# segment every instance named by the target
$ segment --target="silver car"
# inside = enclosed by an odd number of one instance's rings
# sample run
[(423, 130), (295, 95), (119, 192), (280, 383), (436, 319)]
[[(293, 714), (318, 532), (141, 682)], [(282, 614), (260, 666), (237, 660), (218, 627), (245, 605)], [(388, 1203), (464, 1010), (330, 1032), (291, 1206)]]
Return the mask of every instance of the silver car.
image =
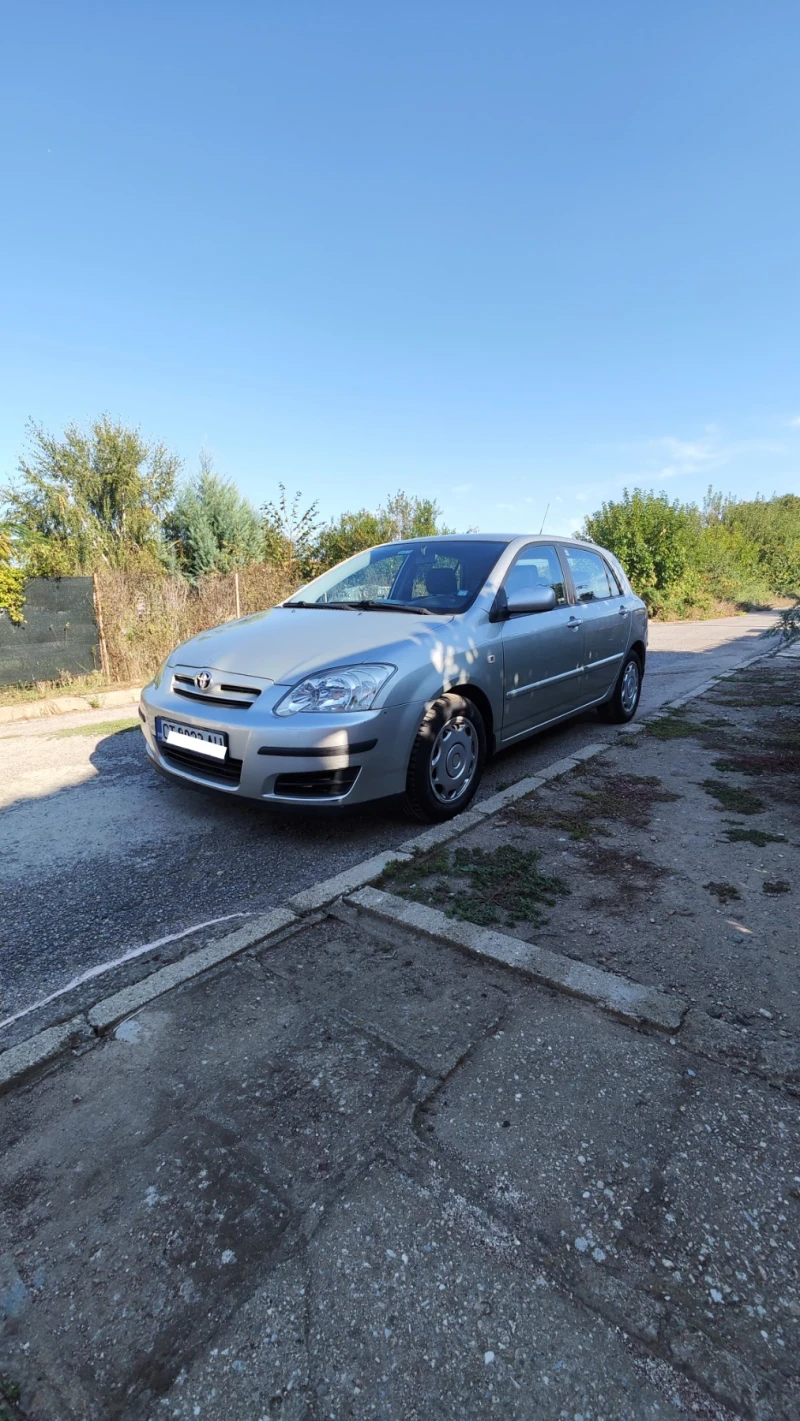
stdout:
[(415, 817), (431, 821), (449, 819), (471, 803), (488, 755), (594, 705), (610, 721), (630, 721), (638, 706), (647, 648), (647, 612), (616, 559), (598, 546), (572, 539), (476, 534), (409, 540), (370, 549), (342, 563), (275, 608), (203, 632), (174, 651), (142, 694), (140, 713), (148, 752), (156, 767), (177, 781), (271, 804), (337, 807), (400, 797)]

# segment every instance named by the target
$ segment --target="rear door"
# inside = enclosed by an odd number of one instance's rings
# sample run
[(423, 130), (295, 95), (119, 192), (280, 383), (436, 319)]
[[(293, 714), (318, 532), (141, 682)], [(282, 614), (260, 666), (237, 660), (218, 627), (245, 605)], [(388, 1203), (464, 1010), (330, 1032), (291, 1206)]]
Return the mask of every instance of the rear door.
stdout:
[(554, 719), (579, 703), (583, 653), (582, 611), (570, 604), (564, 572), (555, 546), (533, 543), (521, 550), (506, 577), (499, 597), (531, 588), (554, 587), (557, 606), (549, 612), (515, 615), (503, 624), (504, 693), (503, 742), (511, 740), (530, 729)]
[(609, 692), (617, 677), (628, 645), (630, 632), (630, 599), (624, 597), (611, 569), (599, 553), (587, 547), (567, 545), (564, 550), (575, 589), (577, 601), (576, 614), (583, 619), (584, 649), (584, 673), (581, 699), (586, 704), (599, 699)]

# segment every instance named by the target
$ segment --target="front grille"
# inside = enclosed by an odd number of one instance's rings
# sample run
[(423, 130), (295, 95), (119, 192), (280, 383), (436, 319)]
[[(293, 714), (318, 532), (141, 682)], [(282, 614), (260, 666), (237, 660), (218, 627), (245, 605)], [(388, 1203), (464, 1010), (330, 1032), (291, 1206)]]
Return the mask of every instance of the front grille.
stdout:
[(227, 684), (220, 684), (218, 690), (228, 695), (203, 693), (196, 687), (194, 677), (182, 674), (174, 674), (173, 679), (172, 693), (192, 701), (219, 707), (247, 709), (255, 702), (261, 693), (260, 688)]
[(298, 799), (320, 799), (341, 797), (351, 791), (360, 771), (360, 766), (351, 766), (334, 770), (284, 774), (277, 777), (274, 788), (274, 794), (279, 797)]
[(242, 761), (227, 757), (223, 762), (198, 753), (159, 742), (159, 751), (166, 762), (176, 768), (209, 780), (238, 785), (241, 775)]

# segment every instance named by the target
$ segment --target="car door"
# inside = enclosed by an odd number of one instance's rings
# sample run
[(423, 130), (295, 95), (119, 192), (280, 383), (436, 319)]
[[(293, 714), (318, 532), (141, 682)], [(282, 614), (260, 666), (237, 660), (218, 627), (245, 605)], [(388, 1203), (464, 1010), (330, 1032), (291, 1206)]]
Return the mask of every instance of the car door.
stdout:
[(599, 553), (587, 547), (567, 545), (564, 550), (576, 593), (577, 613), (583, 620), (584, 648), (584, 674), (581, 684), (581, 700), (585, 705), (600, 699), (609, 692), (617, 677), (628, 645), (630, 632), (630, 599), (624, 597), (612, 571)]
[(583, 661), (583, 632), (581, 611), (570, 604), (566, 580), (556, 547), (534, 542), (522, 549), (509, 570), (499, 596), (501, 612), (507, 595), (533, 588), (552, 587), (556, 595), (556, 607), (546, 612), (514, 615), (503, 623), (503, 742), (508, 741), (565, 713), (578, 700)]

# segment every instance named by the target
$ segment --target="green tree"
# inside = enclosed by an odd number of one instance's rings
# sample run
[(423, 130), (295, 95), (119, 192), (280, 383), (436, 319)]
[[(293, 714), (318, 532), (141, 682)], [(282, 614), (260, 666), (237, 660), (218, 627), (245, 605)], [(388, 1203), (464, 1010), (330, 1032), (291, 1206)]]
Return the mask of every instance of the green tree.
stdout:
[(193, 580), (204, 574), (215, 572), (228, 573), (264, 559), (264, 532), (258, 513), (249, 501), (241, 495), (233, 482), (223, 478), (214, 471), (210, 458), (202, 452), (198, 476), (180, 490), (173, 507), (164, 519), (164, 533), (173, 550), (179, 570)]
[(6, 612), (12, 622), (23, 623), (24, 591), (24, 571), (13, 564), (15, 560), (14, 549), (10, 533), (0, 526), (0, 612)]
[(658, 604), (660, 594), (666, 594), (679, 583), (689, 569), (701, 532), (700, 514), (696, 508), (671, 501), (666, 494), (634, 489), (624, 490), (621, 501), (604, 503), (599, 511), (584, 520), (583, 535), (612, 551), (625, 568), (635, 590), (652, 607)]
[(315, 558), (318, 570), (324, 570), (365, 549), (378, 544), (416, 537), (423, 537), (454, 531), (439, 523), (441, 511), (435, 501), (411, 496), (398, 492), (374, 513), (364, 509), (354, 512), (346, 512), (320, 530), (315, 550)]
[(316, 501), (304, 509), (301, 506), (302, 493), (298, 491), (290, 501), (284, 483), (278, 483), (278, 497), (262, 506), (264, 544), (266, 560), (291, 579), (306, 580), (316, 572), (315, 557), (319, 524)]
[(800, 496), (788, 494), (769, 499), (759, 498), (749, 501), (729, 501), (723, 516), (724, 525), (737, 534), (753, 548), (755, 558), (765, 580), (773, 592), (786, 595), (800, 594)]
[(34, 423), (30, 424), (30, 453), (18, 462), (22, 480), (0, 490), (9, 523), (14, 526), (28, 575), (56, 576), (90, 572), (102, 567), (159, 567), (163, 551), (160, 522), (173, 497), (180, 460), (161, 444), (147, 444), (139, 432), (103, 416), (86, 432), (71, 424), (59, 440)]

